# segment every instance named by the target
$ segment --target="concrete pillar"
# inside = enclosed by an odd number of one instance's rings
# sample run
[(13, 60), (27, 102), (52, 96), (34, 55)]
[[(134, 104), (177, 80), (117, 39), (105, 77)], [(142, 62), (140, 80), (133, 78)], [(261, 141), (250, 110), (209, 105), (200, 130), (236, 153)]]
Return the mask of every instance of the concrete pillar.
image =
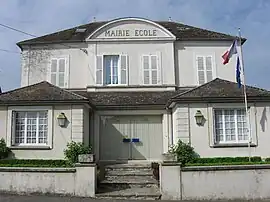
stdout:
[(179, 163), (161, 163), (160, 166), (160, 191), (162, 195), (162, 200), (181, 200), (182, 193), (181, 184), (181, 167)]
[(94, 164), (76, 164), (76, 168), (75, 187), (75, 194), (76, 196), (87, 197), (94, 197), (97, 187), (97, 168), (96, 164), (92, 163)]

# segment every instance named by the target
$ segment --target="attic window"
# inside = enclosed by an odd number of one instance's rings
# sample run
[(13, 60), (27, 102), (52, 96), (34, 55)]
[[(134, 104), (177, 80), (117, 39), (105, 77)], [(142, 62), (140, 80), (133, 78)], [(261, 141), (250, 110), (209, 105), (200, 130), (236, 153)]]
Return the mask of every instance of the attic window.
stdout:
[(189, 27), (179, 27), (178, 29), (182, 31), (184, 31), (190, 29)]
[(75, 33), (82, 33), (86, 31), (86, 29), (84, 28), (79, 28), (77, 29), (76, 29)]

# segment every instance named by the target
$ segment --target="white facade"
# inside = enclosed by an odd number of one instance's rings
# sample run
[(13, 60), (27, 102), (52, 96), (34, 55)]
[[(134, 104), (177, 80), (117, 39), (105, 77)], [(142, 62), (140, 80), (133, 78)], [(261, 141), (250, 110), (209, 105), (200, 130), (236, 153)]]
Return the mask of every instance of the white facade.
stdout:
[[(54, 83), (51, 77), (52, 72), (52, 60), (62, 58), (65, 63), (65, 78), (62, 85), (56, 82), (58, 86), (66, 88), (84, 88), (89, 87), (89, 90), (98, 90), (93, 88), (110, 86), (104, 84), (104, 79), (97, 78), (97, 72), (103, 68), (98, 66), (102, 61), (102, 56), (107, 55), (113, 55), (124, 56), (125, 64), (124, 73), (126, 77), (125, 82), (113, 85), (116, 86), (125, 86), (128, 91), (131, 86), (143, 86), (146, 88), (139, 88), (135, 90), (146, 90), (153, 86), (161, 88), (191, 86), (195, 86), (199, 85), (198, 57), (208, 57), (210, 61), (209, 71), (211, 71), (211, 76), (203, 81), (207, 82), (217, 77), (233, 81), (235, 80), (233, 62), (224, 67), (221, 56), (228, 48), (231, 42), (209, 42), (200, 42), (176, 41), (175, 37), (167, 30), (159, 25), (148, 20), (134, 19), (124, 19), (110, 23), (102, 27), (86, 39), (85, 42), (78, 44), (69, 43), (64, 45), (58, 44), (42, 46), (38, 45), (24, 48), (23, 55), (22, 74), (21, 85), (24, 86), (46, 80)], [(156, 67), (157, 71), (155, 74), (157, 82), (144, 82), (145, 75), (143, 63), (145, 57), (151, 55), (156, 57)], [(151, 36), (141, 36), (140, 33), (146, 30), (146, 35), (153, 35)], [(119, 36), (119, 34), (125, 31), (129, 34), (124, 36)], [(119, 67), (118, 76), (121, 77), (120, 60)], [(117, 33), (118, 36), (111, 36), (110, 33)], [(30, 51), (30, 58), (28, 55)]]
[[(75, 93), (80, 90), (90, 93), (113, 91), (117, 92), (168, 91), (174, 92), (179, 88), (189, 88), (199, 86), (218, 78), (235, 82), (235, 58), (232, 58), (230, 63), (224, 66), (221, 56), (228, 48), (233, 41), (211, 40), (181, 40), (158, 23), (146, 19), (130, 18), (124, 18), (111, 21), (101, 26), (87, 36), (83, 42), (69, 43), (41, 43), (29, 46), (22, 44), (22, 67), (21, 86), (28, 86), (45, 80), (61, 88), (69, 90), (73, 89)], [(51, 104), (48, 109), (48, 126), (49, 130), (47, 150), (41, 147), (14, 150), (15, 156), (19, 158), (63, 158), (63, 151), (67, 143), (73, 140), (91, 144), (98, 161), (124, 161), (137, 160), (158, 161), (162, 159), (162, 154), (168, 152), (170, 144), (176, 144), (179, 139), (192, 144), (201, 156), (232, 156), (247, 155), (246, 147), (242, 147), (240, 154), (237, 146), (239, 142), (233, 141), (221, 148), (216, 146), (216, 132), (213, 118), (216, 105), (189, 103), (177, 104), (171, 109), (164, 106), (158, 108), (148, 105), (137, 106), (133, 109), (123, 109), (120, 102), (119, 106), (97, 109), (85, 106), (71, 105), (67, 106)], [(11, 112), (12, 108), (7, 107), (0, 110), (0, 116), (5, 126), (1, 131), (11, 148), (18, 149), (12, 145), (12, 123)], [(261, 133), (258, 128), (259, 115), (253, 116), (249, 114), (255, 154), (267, 156), (268, 154), (256, 134)], [(56, 115), (64, 111), (70, 123), (66, 128), (60, 128), (57, 124)], [(197, 127), (194, 117), (197, 110), (201, 110), (207, 121), (203, 127)], [(241, 103), (234, 105), (228, 104), (219, 104), (220, 108), (237, 109), (242, 107)], [(261, 108), (254, 105), (250, 109), (252, 113), (256, 110), (261, 111)], [(30, 111), (30, 107), (24, 106), (23, 110)], [(39, 110), (39, 107), (31, 106), (32, 110)], [(267, 102), (264, 107), (268, 107)], [(247, 139), (243, 139), (245, 144)], [(244, 125), (241, 129), (245, 130)]]

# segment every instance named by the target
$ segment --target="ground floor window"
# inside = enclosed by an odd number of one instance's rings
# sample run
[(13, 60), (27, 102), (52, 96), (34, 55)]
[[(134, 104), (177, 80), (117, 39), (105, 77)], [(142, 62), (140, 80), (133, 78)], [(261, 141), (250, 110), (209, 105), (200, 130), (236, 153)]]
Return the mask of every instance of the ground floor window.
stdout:
[(14, 135), (13, 134), (15, 146), (16, 145), (47, 145), (48, 143), (48, 111), (13, 111), (13, 129)]
[(246, 113), (245, 109), (215, 109), (214, 112), (214, 119), (215, 135), (215, 139), (217, 143), (240, 143), (244, 142), (244, 143), (248, 142), (249, 138), (248, 123), (247, 125)]

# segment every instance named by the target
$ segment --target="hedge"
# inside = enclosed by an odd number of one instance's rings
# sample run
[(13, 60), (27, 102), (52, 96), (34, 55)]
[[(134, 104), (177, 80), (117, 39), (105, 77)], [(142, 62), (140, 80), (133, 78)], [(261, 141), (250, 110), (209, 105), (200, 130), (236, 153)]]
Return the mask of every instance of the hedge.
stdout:
[[(245, 162), (249, 162), (249, 157), (218, 157), (214, 158), (196, 158), (190, 162), (188, 163), (191, 164), (213, 164), (226, 163)], [(262, 158), (258, 156), (251, 157), (251, 162), (262, 162)], [(270, 159), (269, 157), (269, 161), (270, 163)]]
[(0, 162), (0, 167), (72, 167), (72, 166), (68, 161), (64, 160), (49, 160), (31, 159), (1, 159)]
[(265, 162), (261, 161), (263, 162), (230, 162), (214, 163), (189, 163), (184, 166), (218, 166), (233, 165), (256, 165), (265, 164), (269, 164), (269, 162)]

